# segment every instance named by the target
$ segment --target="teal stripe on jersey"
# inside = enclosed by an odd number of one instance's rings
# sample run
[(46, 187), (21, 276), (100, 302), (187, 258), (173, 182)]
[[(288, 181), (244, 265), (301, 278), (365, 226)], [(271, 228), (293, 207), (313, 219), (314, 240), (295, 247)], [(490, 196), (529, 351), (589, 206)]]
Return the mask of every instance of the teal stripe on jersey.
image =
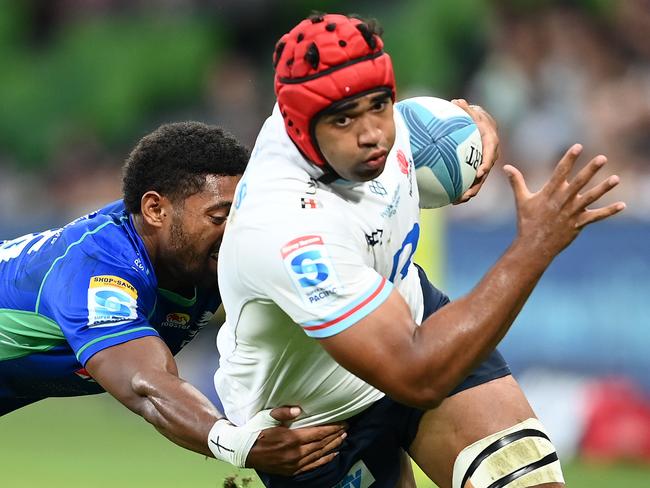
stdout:
[[(40, 286), (35, 306), (35, 313), (38, 313), (40, 305), (41, 296), (45, 282), (56, 264), (66, 256), (71, 248), (78, 245), (83, 242), (85, 238), (98, 232), (105, 227), (110, 224), (115, 225), (119, 225), (113, 221), (108, 221), (96, 228), (91, 231), (86, 232), (76, 241), (72, 243), (67, 247), (65, 252), (60, 256), (54, 260), (52, 264), (44, 276)], [(125, 221), (128, 217), (124, 216), (120, 218), (120, 222)]]
[(31, 312), (8, 309), (0, 309), (0, 361), (25, 356), (35, 352), (47, 351), (57, 345), (65, 342), (64, 336), (58, 325), (47, 317)]
[(354, 302), (343, 309), (336, 314), (329, 316), (326, 320), (308, 322), (301, 325), (309, 337), (320, 338), (325, 338), (336, 334), (355, 324), (383, 304), (393, 290), (393, 284), (385, 278), (381, 277), (379, 284)]
[(129, 334), (143, 330), (150, 330), (158, 333), (154, 327), (140, 327), (107, 335), (95, 338), (87, 343), (82, 347), (78, 350), (76, 354), (77, 360), (80, 360), (80, 357), (84, 350), (100, 341)]

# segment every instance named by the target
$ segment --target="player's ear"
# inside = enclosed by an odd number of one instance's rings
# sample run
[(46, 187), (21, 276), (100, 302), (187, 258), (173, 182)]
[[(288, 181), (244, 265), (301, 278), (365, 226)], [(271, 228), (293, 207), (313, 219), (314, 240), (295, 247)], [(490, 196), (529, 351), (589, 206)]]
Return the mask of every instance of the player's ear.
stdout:
[(164, 220), (166, 219), (168, 211), (168, 199), (155, 191), (148, 191), (142, 196), (141, 203), (141, 211), (144, 221), (148, 224), (155, 227), (161, 227)]

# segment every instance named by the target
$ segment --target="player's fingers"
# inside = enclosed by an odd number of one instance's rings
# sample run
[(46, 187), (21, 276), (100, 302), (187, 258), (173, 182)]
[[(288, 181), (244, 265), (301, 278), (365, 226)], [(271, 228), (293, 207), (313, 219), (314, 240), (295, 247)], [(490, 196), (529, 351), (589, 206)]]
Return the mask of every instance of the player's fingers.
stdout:
[(568, 177), (578, 157), (581, 153), (583, 149), (582, 145), (578, 144), (575, 144), (569, 148), (557, 164), (548, 182), (546, 183), (545, 187), (549, 192), (554, 192), (565, 184)]
[(600, 155), (594, 158), (578, 172), (576, 176), (569, 182), (566, 192), (566, 196), (567, 200), (574, 197), (582, 189), (607, 162), (607, 157)]
[(316, 460), (317, 458), (329, 453), (339, 447), (347, 436), (346, 432), (341, 434), (332, 436), (322, 441), (302, 446), (300, 450), (300, 457), (298, 461), (298, 466), (299, 468)]
[(302, 411), (300, 407), (294, 406), (285, 406), (283, 407), (278, 407), (271, 410), (270, 415), (276, 420), (284, 422), (293, 420), (299, 416)]
[(614, 215), (620, 212), (626, 208), (626, 204), (623, 202), (617, 202), (605, 207), (592, 210), (586, 210), (578, 219), (576, 226), (577, 229), (581, 229), (588, 225)]
[(486, 173), (483, 178), (477, 179), (473, 184), (453, 205), (466, 202), (477, 195), (485, 180)]
[[(479, 179), (488, 173), (498, 159), (499, 155), (499, 139), (497, 129), (497, 123), (493, 117), (479, 105), (470, 105), (465, 99), (455, 99), (450, 101), (463, 109), (472, 119), (478, 127), (481, 136), (482, 148), (482, 160), (481, 164), (477, 170), (477, 178)], [(470, 197), (457, 202), (467, 201)]]
[(577, 200), (578, 209), (583, 209), (595, 202), (599, 199), (606, 193), (618, 185), (620, 179), (617, 175), (613, 175), (581, 195)]
[(298, 465), (301, 470), (304, 466), (308, 466), (322, 457), (330, 454), (340, 447), (347, 436), (344, 432), (343, 434), (332, 437), (325, 442), (314, 443), (314, 446), (304, 446), (305, 452)]
[(524, 178), (522, 174), (518, 169), (511, 165), (505, 165), (503, 168), (504, 172), (508, 175), (509, 181), (514, 193), (516, 202), (519, 202), (530, 194), (525, 182)]
[(471, 110), (467, 101), (466, 100), (461, 98), (462, 99), (452, 99), (451, 102), (452, 103), (458, 106), (468, 113), (469, 115)]
[(476, 177), (479, 179), (483, 178), (491, 169), (499, 158), (499, 141), (496, 135), (488, 134), (484, 137), (482, 137), (482, 160), (481, 164), (477, 169)]
[(347, 428), (347, 424), (330, 424), (321, 426), (300, 428), (293, 431), (301, 444), (308, 444), (320, 442), (331, 437), (343, 434)]
[(321, 457), (307, 465), (294, 472), (293, 475), (296, 475), (308, 471), (312, 470), (318, 467), (326, 464), (333, 460), (340, 452), (334, 452), (327, 455)]
[(348, 435), (344, 430), (340, 430), (335, 432), (332, 432), (326, 435), (321, 435), (317, 437), (310, 441), (304, 440), (301, 443), (301, 455), (305, 455), (310, 454), (324, 447), (333, 441), (339, 438), (343, 439)]

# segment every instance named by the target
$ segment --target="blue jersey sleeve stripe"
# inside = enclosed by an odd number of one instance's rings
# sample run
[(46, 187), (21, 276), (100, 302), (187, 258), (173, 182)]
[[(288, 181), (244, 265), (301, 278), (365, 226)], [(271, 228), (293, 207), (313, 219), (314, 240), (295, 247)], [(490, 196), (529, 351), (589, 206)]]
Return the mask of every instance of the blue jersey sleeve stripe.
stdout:
[[(104, 223), (91, 231), (86, 232), (76, 241), (72, 243), (68, 246), (63, 254), (55, 259), (50, 267), (44, 276), (39, 289), (35, 305), (34, 313), (38, 313), (40, 305), (40, 301), (44, 285), (49, 275), (53, 269), (55, 265), (67, 255), (71, 248), (78, 245), (86, 239), (90, 235), (92, 235), (98, 232), (105, 227), (110, 224), (117, 225), (114, 221), (110, 221)], [(121, 220), (122, 221), (126, 219), (124, 216)]]
[(304, 331), (311, 337), (322, 338), (332, 336), (346, 329), (365, 317), (379, 307), (389, 297), (394, 285), (383, 277), (378, 287), (371, 291), (359, 305), (339, 314), (336, 319), (325, 322), (319, 322), (319, 325), (308, 325), (315, 322), (303, 324)]
[[(139, 334), (142, 335), (154, 335), (159, 336), (158, 332), (153, 327), (146, 326), (140, 327), (102, 336), (95, 338), (87, 343), (83, 346), (76, 352), (76, 356), (79, 361), (83, 364), (84, 363), (81, 359), (84, 352), (90, 347), (102, 341), (130, 334), (134, 334), (141, 331), (148, 331), (148, 334)], [(154, 334), (150, 334), (151, 331)]]

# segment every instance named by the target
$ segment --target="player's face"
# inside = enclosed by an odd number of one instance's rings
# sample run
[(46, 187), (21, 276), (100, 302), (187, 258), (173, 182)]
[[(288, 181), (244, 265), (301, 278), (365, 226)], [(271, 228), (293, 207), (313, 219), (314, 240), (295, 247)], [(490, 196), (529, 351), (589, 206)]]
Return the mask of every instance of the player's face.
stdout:
[(315, 136), (322, 154), (335, 171), (343, 178), (353, 181), (369, 181), (379, 176), (383, 171), (388, 154), (395, 142), (395, 127), (393, 117), (393, 104), (389, 95), (382, 91), (368, 94), (352, 100), (344, 104), (334, 113), (323, 115), (315, 124)]
[(222, 176), (208, 175), (203, 191), (187, 197), (183, 203), (176, 205), (169, 229), (167, 242), (166, 259), (170, 274), (179, 286), (196, 285), (207, 288), (216, 286), (217, 266), (217, 255), (222, 240), (226, 222), (234, 196), (235, 188), (241, 176)]

